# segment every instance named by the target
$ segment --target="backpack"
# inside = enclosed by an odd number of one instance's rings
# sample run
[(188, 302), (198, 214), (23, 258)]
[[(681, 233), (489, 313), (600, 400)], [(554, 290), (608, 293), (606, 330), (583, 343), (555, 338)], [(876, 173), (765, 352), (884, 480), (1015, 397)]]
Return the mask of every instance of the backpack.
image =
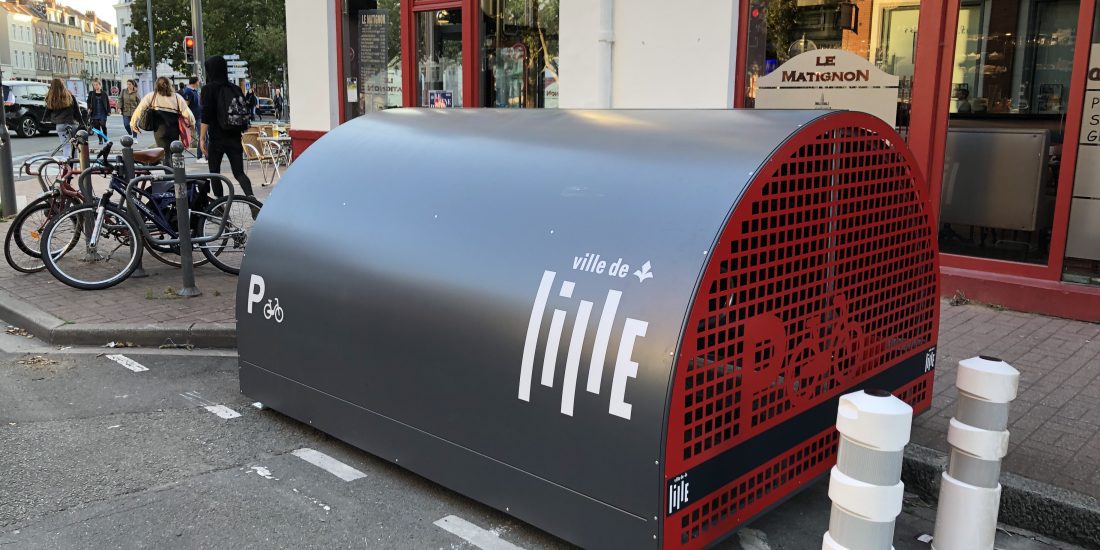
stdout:
[(222, 87), (220, 91), (220, 104), (223, 108), (218, 112), (218, 121), (222, 129), (244, 131), (250, 127), (250, 110), (243, 95), (237, 86), (231, 84)]

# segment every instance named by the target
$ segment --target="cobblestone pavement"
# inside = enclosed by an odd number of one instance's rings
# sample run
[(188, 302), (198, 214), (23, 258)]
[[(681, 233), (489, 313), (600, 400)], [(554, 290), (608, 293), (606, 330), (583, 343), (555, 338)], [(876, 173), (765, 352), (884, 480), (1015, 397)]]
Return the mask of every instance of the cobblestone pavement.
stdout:
[(1100, 499), (1100, 325), (997, 309), (976, 305), (951, 306), (943, 300), (934, 395), (932, 409), (915, 420), (912, 437), (914, 443), (947, 452), (946, 436), (957, 393), (954, 384), (958, 361), (981, 354), (1001, 358), (1022, 372), (1018, 397), (1010, 406), (1010, 446), (1003, 463), (1003, 470)]
[[(196, 267), (196, 285), (204, 294), (194, 298), (180, 298), (174, 293), (182, 285), (181, 270), (161, 263), (146, 253), (143, 257), (144, 267), (150, 276), (146, 278), (131, 278), (111, 288), (98, 291), (82, 291), (71, 288), (58, 281), (46, 271), (27, 275), (15, 271), (5, 262), (0, 262), (0, 288), (54, 316), (70, 323), (110, 323), (133, 324), (182, 323), (235, 323), (234, 298), (237, 279), (210, 265)], [(273, 187), (260, 187), (262, 176), (257, 168), (249, 171), (257, 197), (263, 202)], [(21, 182), (17, 192), (26, 195), (30, 201), (36, 196), (37, 185), (31, 186), (30, 182)], [(0, 234), (5, 236), (10, 222), (2, 222), (0, 226)], [(189, 164), (188, 171), (205, 170), (204, 166)], [(104, 185), (98, 181), (97, 189)]]

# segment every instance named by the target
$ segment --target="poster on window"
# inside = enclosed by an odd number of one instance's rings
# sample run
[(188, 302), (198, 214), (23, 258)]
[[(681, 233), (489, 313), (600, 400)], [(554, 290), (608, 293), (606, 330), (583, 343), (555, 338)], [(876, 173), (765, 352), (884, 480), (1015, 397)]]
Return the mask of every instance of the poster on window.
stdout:
[(881, 118), (892, 126), (896, 126), (899, 92), (899, 78), (879, 69), (867, 60), (848, 51), (831, 49), (820, 49), (805, 52), (793, 57), (770, 73), (757, 80), (758, 89), (755, 106), (759, 108), (792, 109), (841, 109), (865, 112)]
[(360, 112), (365, 113), (380, 111), (386, 107), (390, 87), (389, 76), (387, 38), (388, 24), (386, 11), (378, 9), (359, 11), (359, 94)]
[(432, 108), (449, 108), (453, 107), (453, 92), (446, 90), (429, 90), (429, 106)]

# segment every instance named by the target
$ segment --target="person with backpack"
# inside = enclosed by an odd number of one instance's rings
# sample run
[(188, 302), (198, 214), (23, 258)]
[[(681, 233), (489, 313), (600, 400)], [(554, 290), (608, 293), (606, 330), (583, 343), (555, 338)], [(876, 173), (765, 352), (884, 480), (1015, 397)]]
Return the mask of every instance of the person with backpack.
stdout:
[[(228, 66), (224, 58), (219, 55), (208, 58), (205, 62), (207, 83), (202, 87), (200, 96), (203, 115), (200, 128), (199, 143), (208, 160), (211, 173), (220, 173), (223, 156), (227, 157), (234, 177), (238, 182), (246, 195), (254, 196), (251, 181), (244, 169), (244, 152), (242, 142), (242, 133), (250, 127), (250, 109), (242, 91), (237, 85), (230, 83), (228, 76)], [(221, 185), (215, 185), (213, 190), (216, 196), (221, 196), (223, 192)]]
[(170, 80), (165, 77), (159, 77), (156, 81), (154, 91), (149, 93), (140, 101), (131, 118), (131, 126), (135, 133), (153, 130), (157, 146), (167, 150), (174, 140), (181, 140), (186, 148), (190, 144), (190, 129), (194, 127), (196, 122), (193, 114), (182, 97), (174, 92)]
[[(247, 93), (245, 97), (246, 102), (248, 106), (250, 114), (250, 120), (256, 120), (257, 114), (257, 110), (258, 100), (256, 96), (251, 89)], [(260, 118), (262, 121), (262, 116)]]
[[(99, 130), (105, 134), (107, 133), (106, 123), (110, 112), (109, 101), (107, 94), (103, 91), (101, 82), (98, 78), (93, 81), (93, 89), (87, 97), (87, 106), (91, 127)], [(102, 135), (98, 136), (99, 144), (103, 144), (105, 141)]]
[[(194, 115), (196, 120), (201, 121), (202, 117), (202, 110), (199, 89), (199, 78), (195, 76), (190, 77), (188, 86), (184, 88), (181, 95), (187, 102), (189, 108)], [(202, 147), (198, 144), (198, 140), (195, 140), (197, 162), (202, 163), (208, 162), (203, 158)]]

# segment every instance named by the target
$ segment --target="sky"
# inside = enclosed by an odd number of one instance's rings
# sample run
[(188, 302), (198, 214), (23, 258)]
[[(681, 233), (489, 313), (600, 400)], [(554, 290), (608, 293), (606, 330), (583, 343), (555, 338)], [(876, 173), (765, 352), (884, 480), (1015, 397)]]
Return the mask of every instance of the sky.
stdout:
[(89, 10), (95, 11), (97, 16), (113, 26), (117, 24), (115, 11), (113, 7), (119, 0), (59, 0), (57, 4), (67, 5), (75, 9), (85, 12)]

